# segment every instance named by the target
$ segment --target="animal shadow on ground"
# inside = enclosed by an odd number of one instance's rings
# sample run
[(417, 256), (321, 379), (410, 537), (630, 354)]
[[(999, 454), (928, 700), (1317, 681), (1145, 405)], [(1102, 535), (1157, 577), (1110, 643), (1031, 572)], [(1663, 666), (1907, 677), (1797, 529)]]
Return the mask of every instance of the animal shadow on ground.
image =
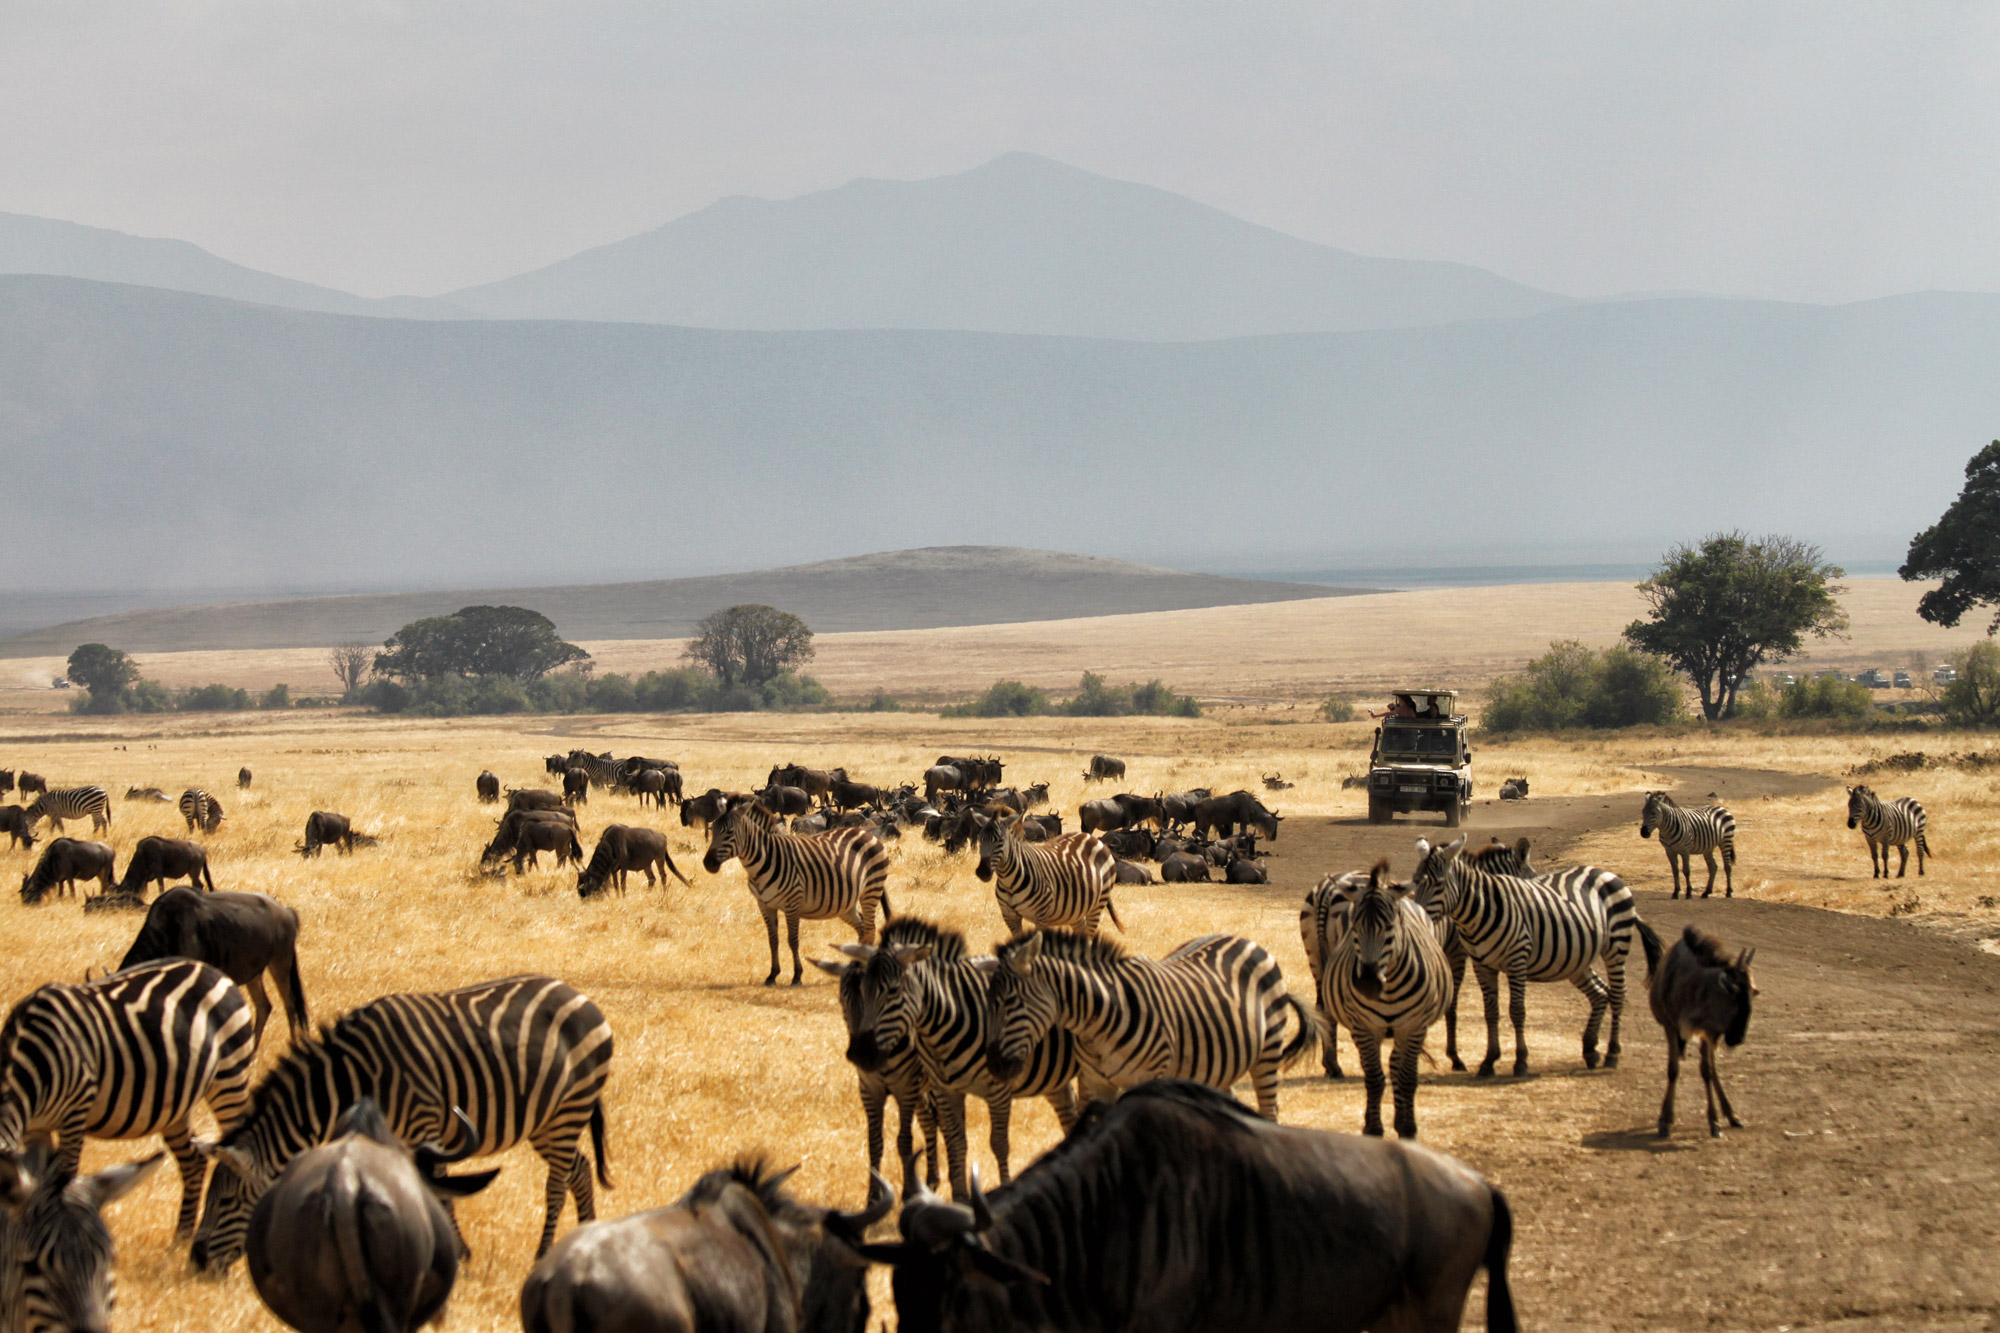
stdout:
[(1659, 1138), (1655, 1129), (1652, 1125), (1622, 1130), (1607, 1130), (1584, 1135), (1579, 1142), (1582, 1147), (1596, 1150), (1641, 1151), (1658, 1154), (1692, 1151), (1694, 1144)]

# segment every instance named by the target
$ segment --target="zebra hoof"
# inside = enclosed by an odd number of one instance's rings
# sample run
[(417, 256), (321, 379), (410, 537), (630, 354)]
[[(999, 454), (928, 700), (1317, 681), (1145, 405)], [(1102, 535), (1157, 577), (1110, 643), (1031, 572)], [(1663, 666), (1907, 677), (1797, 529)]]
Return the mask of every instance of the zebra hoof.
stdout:
[(1528, 1064), (1524, 1061), (1516, 1063), (1513, 1069), (1513, 1077), (1517, 1078), (1523, 1078), (1527, 1076), (1529, 1072)]
[[(1583, 1059), (1586, 1069), (1596, 1069), (1600, 1062), (1597, 1052), (1592, 1049), (1586, 1049), (1583, 1053)], [(1517, 1073), (1522, 1072), (1517, 1068)]]
[(1602, 1062), (1603, 1068), (1607, 1070), (1617, 1068), (1619, 1057), (1616, 1053), (1610, 1053), (1605, 1056)]
[(766, 987), (771, 987), (775, 986), (777, 973), (773, 973), (766, 978), (762, 984)]
[(1370, 1136), (1379, 1138), (1384, 1137), (1384, 1130), (1380, 1121), (1372, 1123), (1364, 1123), (1363, 1132), (1364, 1136)]
[(1474, 1076), (1482, 1079), (1495, 1077), (1495, 1068), (1494, 1063), (1489, 1061), (1481, 1065)]
[(1671, 1120), (1663, 1120), (1658, 1124), (1657, 1131), (1657, 1137), (1664, 1139), (1670, 1137), (1671, 1131)]
[(1450, 1059), (1450, 1067), (1453, 1072), (1463, 1072), (1468, 1068), (1461, 1059), (1453, 1055)]

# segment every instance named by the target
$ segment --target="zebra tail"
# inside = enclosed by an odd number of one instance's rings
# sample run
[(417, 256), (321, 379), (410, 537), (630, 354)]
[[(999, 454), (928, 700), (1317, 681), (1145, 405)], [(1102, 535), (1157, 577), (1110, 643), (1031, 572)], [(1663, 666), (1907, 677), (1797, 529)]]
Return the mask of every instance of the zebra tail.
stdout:
[(1112, 923), (1121, 933), (1125, 933), (1125, 928), (1115, 908), (1115, 904), (1108, 893), (1105, 898), (1105, 907)]
[(882, 892), (880, 901), (885, 922), (895, 915), (885, 886)]
[(1924, 856), (1928, 857), (1933, 856), (1928, 846), (1926, 831), (1920, 827), (1916, 836), (1917, 846)]
[(1319, 1045), (1325, 1030), (1324, 1020), (1288, 992), (1282, 998), (1298, 1016), (1299, 1026), (1294, 1038), (1280, 1052), (1278, 1062), (1280, 1070), (1289, 1068), (1303, 1060)]
[(601, 1096), (593, 1104), (589, 1124), (598, 1183), (607, 1190), (616, 1189), (609, 1175), (606, 1145), (606, 1125)]
[(1634, 922), (1638, 931), (1647, 962), (1647, 976), (1650, 981), (1663, 956), (1663, 944), (1655, 929), (1643, 920), (1635, 915)]
[(1506, 1271), (1511, 1248), (1513, 1228), (1511, 1210), (1503, 1194), (1497, 1189), (1491, 1189), (1492, 1223), (1483, 1260), (1488, 1276), (1486, 1307), (1486, 1327), (1489, 1333), (1518, 1333), (1519, 1327)]

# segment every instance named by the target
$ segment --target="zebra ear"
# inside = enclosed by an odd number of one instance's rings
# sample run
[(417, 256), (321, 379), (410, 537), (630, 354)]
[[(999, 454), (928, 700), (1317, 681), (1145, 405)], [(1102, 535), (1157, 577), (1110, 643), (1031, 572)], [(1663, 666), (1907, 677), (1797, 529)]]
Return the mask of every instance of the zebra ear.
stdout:
[(934, 946), (927, 944), (898, 946), (894, 950), (894, 956), (899, 963), (907, 966), (922, 962), (931, 956)]
[(1010, 952), (1006, 959), (1008, 966), (1018, 975), (1027, 976), (1040, 955), (1043, 937), (1037, 932)]
[(835, 946), (837, 950), (855, 961), (865, 963), (871, 959), (876, 953), (876, 947), (857, 943), (842, 943)]
[(1429, 855), (1432, 849), (1431, 844), (1424, 837), (1419, 837), (1416, 841), (1415, 847), (1418, 858), (1421, 860)]
[(809, 960), (813, 965), (832, 977), (838, 979), (844, 975), (848, 964), (839, 962), (814, 958)]
[(973, 969), (987, 975), (997, 973), (1000, 967), (1000, 962), (996, 957), (988, 956), (981, 956), (970, 960), (970, 964)]
[(94, 1207), (99, 1209), (121, 1198), (144, 1181), (166, 1158), (162, 1151), (142, 1160), (113, 1167), (86, 1177), (79, 1183)]

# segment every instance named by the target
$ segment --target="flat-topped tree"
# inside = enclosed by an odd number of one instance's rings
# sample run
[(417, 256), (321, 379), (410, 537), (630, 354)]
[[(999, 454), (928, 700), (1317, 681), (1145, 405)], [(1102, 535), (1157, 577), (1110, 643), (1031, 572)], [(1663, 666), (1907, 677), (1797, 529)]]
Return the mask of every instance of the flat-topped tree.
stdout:
[(587, 651), (558, 637), (553, 622), (539, 613), (519, 606), (469, 606), (451, 615), (425, 618), (407, 624), (388, 640), (374, 661), (375, 673), (408, 681), (463, 677), (506, 677), (529, 682), (566, 663), (589, 660)]

